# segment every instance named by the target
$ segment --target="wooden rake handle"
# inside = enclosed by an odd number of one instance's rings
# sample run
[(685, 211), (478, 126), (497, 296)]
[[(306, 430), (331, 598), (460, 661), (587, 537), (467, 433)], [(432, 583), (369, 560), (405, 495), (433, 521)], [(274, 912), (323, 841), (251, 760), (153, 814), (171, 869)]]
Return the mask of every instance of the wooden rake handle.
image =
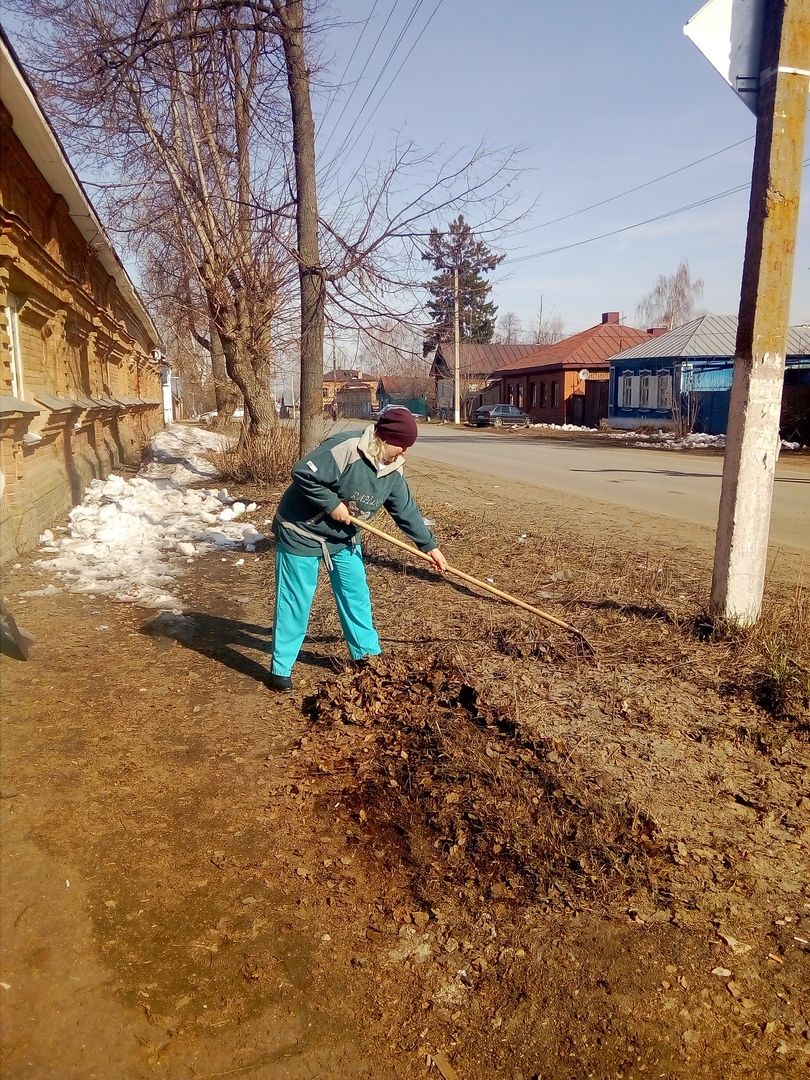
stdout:
[[(544, 620), (566, 630), (583, 641), (591, 652), (594, 652), (593, 647), (584, 634), (572, 625), (557, 617), (522, 600), (448, 564), (446, 572), (493, 595), (535, 615)], [(430, 556), (407, 543), (351, 515), (350, 522), (358, 528), (368, 532), (432, 565), (433, 561)]]

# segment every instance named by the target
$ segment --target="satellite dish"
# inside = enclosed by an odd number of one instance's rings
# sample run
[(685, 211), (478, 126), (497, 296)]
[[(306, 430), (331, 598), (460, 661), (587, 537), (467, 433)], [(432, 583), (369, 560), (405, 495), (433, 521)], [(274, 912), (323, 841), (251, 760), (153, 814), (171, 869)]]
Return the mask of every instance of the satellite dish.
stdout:
[(588, 379), (590, 374), (588, 369), (582, 369), (578, 372), (578, 376), (581, 381), (584, 381)]

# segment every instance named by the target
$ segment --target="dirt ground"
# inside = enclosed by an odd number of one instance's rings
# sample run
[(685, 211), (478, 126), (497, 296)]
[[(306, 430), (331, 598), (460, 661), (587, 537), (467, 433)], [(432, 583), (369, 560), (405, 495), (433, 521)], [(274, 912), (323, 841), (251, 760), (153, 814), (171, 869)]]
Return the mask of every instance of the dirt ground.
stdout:
[[(780, 552), (769, 583), (769, 625), (794, 631), (790, 650), (766, 634), (754, 642), (707, 634), (698, 615), (709, 584), (708, 537), (636, 515), (543, 501), (450, 469), (439, 480), (417, 470), (413, 485), (450, 561), (577, 625), (594, 645), (595, 658), (562, 631), (410, 563), (379, 540), (367, 545), (369, 572), (385, 657), (364, 671), (349, 670), (330, 594), (322, 585), (291, 698), (273, 696), (260, 685), (269, 657), (272, 551), (202, 555), (177, 584), (186, 609), (180, 619), (77, 594), (19, 598), (50, 581), (29, 559), (5, 580), (3, 595), (38, 643), (28, 664), (2, 658), (3, 1075), (10, 1078), (402, 1078), (566, 1080), (648, 1077), (789, 1077), (805, 1075), (810, 1059), (810, 920), (807, 672), (810, 630), (798, 559)], [(270, 517), (277, 492), (244, 490), (260, 500), (256, 527)]]

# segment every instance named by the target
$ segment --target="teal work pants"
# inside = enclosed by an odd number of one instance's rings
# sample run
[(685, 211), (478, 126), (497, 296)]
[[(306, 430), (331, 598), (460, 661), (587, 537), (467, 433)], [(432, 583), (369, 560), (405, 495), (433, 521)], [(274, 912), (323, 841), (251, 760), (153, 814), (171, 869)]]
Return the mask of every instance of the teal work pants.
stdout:
[[(322, 558), (318, 556), (298, 556), (276, 543), (275, 583), (276, 589), (271, 673), (289, 677), (305, 638)], [(380, 654), (381, 650), (378, 634), (373, 624), (370, 596), (360, 546), (356, 545), (340, 551), (331, 557), (330, 581), (341, 625), (352, 659), (358, 660), (365, 656)]]

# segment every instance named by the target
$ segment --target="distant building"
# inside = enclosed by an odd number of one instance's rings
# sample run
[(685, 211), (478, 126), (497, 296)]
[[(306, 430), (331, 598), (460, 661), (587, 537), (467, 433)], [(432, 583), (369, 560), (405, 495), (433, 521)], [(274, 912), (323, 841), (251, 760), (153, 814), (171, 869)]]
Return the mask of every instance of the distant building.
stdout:
[(163, 424), (159, 336), (44, 113), (5, 34), (0, 30), (0, 456), (0, 563), (35, 545), (39, 534), (79, 501), (90, 479), (105, 476), (124, 462), (138, 463), (144, 445)]
[[(646, 340), (612, 358), (610, 368), (609, 425), (618, 428), (649, 426), (686, 429), (713, 434), (724, 434), (727, 426), (738, 319), (732, 316), (704, 315), (650, 340)], [(787, 330), (786, 367), (781, 417), (782, 437), (810, 443), (810, 327), (796, 326)]]
[[(339, 411), (343, 408), (364, 408), (363, 401), (368, 405), (368, 416), (374, 407), (373, 397), (376, 389), (378, 377), (356, 368), (338, 368), (324, 373), (323, 382), (323, 405), (326, 412)], [(344, 413), (355, 416), (366, 415), (365, 413)], [(360, 388), (365, 387), (366, 392)]]
[[(545, 348), (539, 345), (485, 344), (461, 342), (459, 346), (460, 398), (462, 419), (466, 419), (479, 405), (499, 403), (500, 397), (500, 383), (494, 373), (503, 365), (512, 364), (537, 355)], [(455, 360), (455, 342), (441, 342), (434, 351), (429, 374), (435, 380), (437, 409), (439, 419), (453, 419), (454, 410)]]
[(499, 380), (501, 402), (517, 406), (530, 415), (535, 422), (595, 426), (608, 412), (607, 387), (610, 371), (610, 358), (627, 347), (649, 339), (654, 331), (645, 331), (622, 324), (618, 312), (604, 312), (599, 324), (550, 345), (534, 347), (533, 353), (519, 360), (500, 367), (492, 373), (492, 378)]
[(370, 419), (374, 408), (374, 388), (365, 380), (358, 379), (345, 382), (337, 387), (332, 415), (336, 418), (341, 417), (351, 418)]
[(384, 375), (379, 379), (377, 387), (377, 397), (379, 408), (384, 408), (390, 405), (398, 405), (407, 408), (415, 415), (427, 418), (429, 413), (428, 396), (432, 387), (432, 383), (429, 376), (392, 376)]

